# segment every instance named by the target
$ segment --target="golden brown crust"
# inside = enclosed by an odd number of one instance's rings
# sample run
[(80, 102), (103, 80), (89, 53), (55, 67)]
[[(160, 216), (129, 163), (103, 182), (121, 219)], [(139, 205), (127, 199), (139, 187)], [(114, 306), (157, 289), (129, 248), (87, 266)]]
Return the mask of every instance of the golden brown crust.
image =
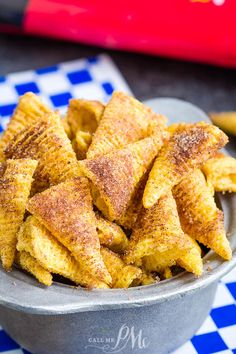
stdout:
[(127, 288), (131, 286), (134, 281), (137, 281), (141, 279), (142, 273), (141, 269), (137, 267), (128, 265), (125, 264), (119, 255), (110, 250), (105, 247), (101, 247), (101, 253), (105, 264), (112, 278), (112, 287), (115, 288)]
[(67, 118), (62, 118), (61, 121), (65, 131), (67, 135), (70, 140), (72, 139), (72, 134), (71, 129), (66, 119)]
[(141, 277), (139, 285), (145, 286), (146, 285), (150, 285), (156, 283), (160, 281), (160, 278), (155, 274), (157, 273), (146, 273), (143, 271), (142, 277)]
[[(173, 136), (176, 132), (177, 130), (180, 134), (181, 130), (185, 130), (186, 128), (187, 127), (191, 125), (189, 124), (182, 122), (180, 123), (172, 123), (172, 124), (168, 126), (168, 129), (167, 127), (169, 134), (170, 132), (170, 136)], [(192, 124), (193, 127), (195, 125), (193, 124)]]
[(53, 273), (62, 275), (62, 276), (71, 280), (77, 284), (91, 288), (107, 288), (108, 286), (91, 276), (91, 275), (84, 267), (82, 268), (72, 255), (69, 250), (65, 247), (33, 216), (29, 216), (20, 229), (17, 236), (18, 241), (17, 246), (18, 251), (26, 251), (45, 269)]
[(38, 160), (38, 166), (35, 175), (35, 182), (33, 186), (34, 191), (41, 191), (52, 185), (55, 185), (67, 179), (79, 176), (79, 170), (76, 157), (69, 140), (62, 125), (60, 117), (57, 113), (53, 113), (44, 117), (40, 121), (21, 132), (8, 145), (5, 150), (6, 157), (15, 159), (30, 157)]
[(2, 162), (4, 163), (0, 163), (0, 179), (4, 174), (7, 166), (6, 162)]
[(236, 112), (234, 111), (231, 111), (227, 112), (213, 112), (209, 113), (209, 115), (213, 123), (213, 124), (217, 125), (220, 129), (224, 130), (225, 132), (233, 135), (236, 136)]
[(190, 249), (191, 245), (188, 239), (182, 230), (181, 227), (175, 201), (170, 191), (168, 194), (160, 198), (158, 202), (152, 208), (148, 209), (142, 208), (135, 226), (131, 235), (129, 246), (124, 260), (128, 263), (135, 263), (144, 257), (154, 254), (156, 252), (168, 252), (172, 251), (172, 257), (174, 262), (181, 257), (181, 255)]
[(191, 249), (177, 260), (177, 264), (189, 272), (193, 273), (198, 277), (202, 275), (203, 269), (203, 262), (201, 256), (201, 249), (197, 242), (194, 239), (190, 238), (192, 245)]
[(166, 278), (166, 273), (168, 273), (167, 269), (176, 264), (177, 259), (176, 256), (176, 250), (173, 248), (169, 250), (162, 252), (157, 251), (154, 253), (148, 256), (143, 257), (142, 262), (142, 266), (145, 271), (149, 273), (150, 272), (157, 272), (162, 277)]
[(149, 168), (146, 173), (143, 176), (137, 186), (125, 213), (121, 218), (116, 221), (118, 224), (126, 228), (132, 230), (137, 220), (139, 214), (142, 208), (142, 200), (143, 194), (150, 170)]
[(90, 195), (89, 184), (86, 178), (82, 177), (72, 179), (51, 188), (41, 193), (37, 194), (29, 200), (27, 207), (28, 211), (32, 213), (62, 244), (70, 250), (78, 262), (83, 266), (87, 267), (93, 276), (108, 284), (110, 280), (110, 276), (105, 267), (100, 254), (100, 246), (98, 236), (96, 230), (96, 220), (92, 205), (92, 199)]
[(100, 156), (94, 159), (79, 161), (79, 165), (83, 173), (92, 181), (93, 189), (93, 199), (95, 204), (110, 221), (121, 219), (120, 218), (124, 215), (139, 182), (153, 161), (163, 143), (163, 140), (165, 136), (161, 131), (158, 136), (146, 138), (135, 143), (127, 145), (125, 148), (113, 151), (106, 155)]
[(78, 131), (77, 132), (74, 139), (73, 138), (72, 144), (73, 148), (76, 153), (77, 158), (78, 160), (82, 160), (86, 158), (86, 154), (91, 143), (92, 139), (92, 135), (90, 132)]
[(230, 156), (227, 156), (221, 153), (217, 153), (214, 157), (210, 159), (202, 166), (202, 170), (206, 177), (208, 186), (213, 186), (214, 191), (225, 192), (236, 192), (236, 159)]
[(163, 276), (161, 277), (167, 278), (170, 271), (169, 268), (177, 264), (188, 271), (193, 273), (198, 276), (202, 275), (203, 268), (203, 264), (201, 256), (201, 249), (197, 243), (197, 242), (187, 235), (185, 235), (186, 240), (187, 239), (190, 246), (189, 250), (183, 254), (180, 258), (176, 258), (176, 251), (174, 248), (167, 251), (161, 252), (156, 252), (152, 255), (147, 256), (143, 258), (142, 265), (145, 271), (150, 272), (157, 272)]
[(105, 109), (98, 128), (93, 137), (92, 142), (87, 153), (87, 158), (91, 159), (108, 153), (112, 150), (122, 148), (128, 144), (135, 142), (146, 137), (150, 134), (149, 130), (151, 122), (155, 120), (160, 120), (160, 127), (163, 127), (163, 119), (154, 113), (150, 108), (145, 106), (140, 102), (133, 98), (121, 92), (115, 91)]
[(11, 269), (14, 260), (16, 248), (16, 242), (17, 240), (16, 235), (23, 221), (27, 200), (30, 192), (31, 184), (33, 180), (32, 177), (37, 165), (37, 161), (26, 159), (22, 159), (20, 160), (7, 160), (6, 165), (6, 170), (0, 180), (0, 255), (3, 266), (6, 270)]
[(96, 131), (105, 107), (101, 102), (93, 100), (75, 99), (71, 99), (70, 102), (65, 120), (70, 129), (73, 149), (76, 153), (77, 158), (80, 160), (86, 158), (86, 154), (91, 143), (93, 133)]
[(152, 110), (151, 112), (150, 119), (148, 127), (146, 136), (151, 136), (159, 133), (160, 130), (168, 130), (167, 124), (168, 120), (165, 116), (155, 113)]
[(38, 96), (37, 96), (31, 92), (27, 92), (19, 100), (18, 106), (17, 106), (13, 115), (6, 128), (0, 141), (0, 162), (5, 159), (4, 154), (4, 150), (7, 145), (13, 138), (17, 134), (28, 126), (35, 123), (46, 114), (52, 113), (51, 109), (42, 103)]
[(78, 131), (88, 132), (92, 134), (96, 131), (105, 107), (101, 102), (94, 100), (75, 99), (71, 99), (69, 103), (68, 111), (66, 116), (66, 120), (70, 127), (72, 134), (73, 139)]
[[(112, 157), (108, 156), (102, 156), (93, 160), (85, 160), (81, 162), (80, 166), (85, 174), (92, 182), (98, 191), (99, 193), (99, 197), (96, 197), (95, 193), (93, 193), (94, 204), (102, 211), (105, 216), (112, 220), (119, 218), (126, 209), (133, 187), (134, 173), (132, 163), (132, 154), (121, 152)], [(108, 207), (108, 213), (99, 202), (99, 198), (101, 198)], [(116, 182), (120, 181), (120, 183)]]
[(100, 242), (100, 244), (116, 252), (124, 252), (128, 244), (128, 239), (126, 235), (120, 226), (115, 223), (108, 220), (103, 217), (100, 213), (96, 212), (96, 225), (99, 238)]
[(228, 240), (227, 240), (224, 228), (223, 212), (217, 208), (214, 198), (212, 195), (211, 191), (207, 185), (204, 176), (200, 170), (196, 169), (178, 184), (173, 190), (177, 205), (182, 227), (185, 232), (195, 239), (212, 249), (222, 257), (228, 260), (231, 258), (232, 254)]
[(53, 285), (52, 284), (52, 277), (51, 273), (42, 267), (37, 261), (37, 260), (28, 253), (24, 251), (20, 252), (17, 252), (16, 258), (16, 262), (20, 267), (33, 275), (38, 281), (47, 286)]
[(169, 141), (164, 145), (155, 161), (145, 188), (143, 199), (143, 203), (146, 208), (149, 208), (155, 204), (160, 197), (170, 190), (188, 174), (195, 168), (199, 166), (215, 154), (217, 150), (225, 145), (228, 140), (227, 136), (215, 126), (202, 122), (194, 124), (186, 125), (185, 130), (181, 125), (179, 133), (178, 127), (175, 132), (171, 137)]

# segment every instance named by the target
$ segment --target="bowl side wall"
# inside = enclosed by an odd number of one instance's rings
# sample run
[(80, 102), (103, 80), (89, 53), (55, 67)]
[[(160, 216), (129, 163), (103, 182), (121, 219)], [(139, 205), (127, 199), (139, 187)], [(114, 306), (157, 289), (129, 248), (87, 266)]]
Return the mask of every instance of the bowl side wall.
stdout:
[(164, 354), (175, 349), (191, 338), (202, 323), (210, 310), (216, 290), (217, 283), (215, 282), (210, 285), (195, 292), (186, 294), (151, 306), (138, 306), (134, 308), (125, 308), (117, 310), (110, 310), (86, 312), (58, 315), (43, 315), (26, 313), (2, 306), (0, 308), (0, 323), (10, 336), (26, 349), (35, 354), (62, 354), (67, 353), (74, 354), (117, 353), (128, 354), (132, 353), (159, 354)]

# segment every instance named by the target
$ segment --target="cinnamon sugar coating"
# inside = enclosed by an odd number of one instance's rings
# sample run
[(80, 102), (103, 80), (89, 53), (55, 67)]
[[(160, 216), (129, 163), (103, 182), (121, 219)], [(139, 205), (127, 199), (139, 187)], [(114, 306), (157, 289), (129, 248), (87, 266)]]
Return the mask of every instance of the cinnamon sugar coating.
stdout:
[(9, 158), (15, 159), (20, 158), (33, 158), (38, 160), (38, 166), (35, 175), (35, 181), (33, 187), (34, 193), (39, 192), (53, 185), (55, 185), (70, 178), (77, 177), (80, 175), (76, 156), (73, 150), (70, 142), (64, 130), (60, 117), (56, 112), (51, 114), (47, 115), (38, 122), (32, 125), (28, 128), (20, 132), (7, 146), (5, 150), (5, 155)]
[(121, 92), (115, 91), (112, 96), (112, 97), (106, 106), (99, 125), (93, 137), (92, 142), (88, 150), (87, 155), (89, 159), (106, 154), (112, 150), (119, 149), (131, 143), (147, 137), (150, 133), (150, 126), (154, 121), (158, 121), (159, 128), (165, 126), (166, 120), (164, 117), (156, 114), (148, 107), (144, 105), (136, 99)]
[(6, 129), (3, 134), (0, 140), (0, 162), (5, 160), (4, 151), (7, 145), (14, 137), (17, 134), (28, 126), (37, 122), (46, 114), (52, 113), (51, 109), (44, 104), (36, 94), (29, 92), (23, 95), (19, 100), (19, 102), (8, 124)]
[(214, 126), (203, 122), (187, 125), (183, 129), (183, 126), (178, 127), (168, 142), (164, 145), (155, 161), (145, 188), (143, 199), (144, 208), (149, 208), (157, 202), (159, 198), (170, 190), (184, 178), (189, 173), (195, 168), (199, 166), (206, 161), (228, 142), (228, 138), (221, 130)]
[(3, 266), (6, 270), (10, 270), (13, 264), (16, 251), (17, 233), (23, 221), (26, 208), (26, 204), (30, 193), (31, 186), (33, 179), (33, 175), (37, 165), (37, 161), (29, 159), (21, 159), (19, 160), (7, 160), (4, 174), (0, 179), (0, 256)]
[(204, 176), (200, 170), (196, 169), (178, 184), (173, 190), (177, 205), (182, 227), (184, 231), (192, 237), (213, 250), (222, 257), (228, 260), (232, 258), (232, 253), (226, 234), (224, 227), (224, 219), (223, 212), (217, 208), (215, 201), (210, 188), (208, 187)]
[(143, 207), (139, 215), (131, 235), (129, 246), (126, 253), (125, 259), (127, 263), (135, 263), (140, 261), (143, 257), (155, 254), (156, 252), (165, 253), (171, 252), (171, 258), (174, 262), (184, 254), (192, 247), (188, 237), (184, 233), (181, 227), (176, 204), (171, 192), (169, 193), (161, 197), (157, 203), (152, 208), (146, 209)]
[(39, 193), (30, 199), (27, 205), (27, 210), (35, 216), (65, 247), (69, 249), (77, 261), (83, 266), (96, 278), (109, 284), (111, 280), (110, 276), (103, 262), (100, 252), (100, 247), (99, 240), (96, 229), (96, 218), (92, 206), (92, 199), (90, 193), (88, 180), (83, 177), (78, 177), (64, 182), (50, 188), (41, 193)]
[(121, 219), (125, 213), (131, 201), (133, 195), (139, 182), (150, 166), (163, 143), (165, 136), (164, 132), (159, 132), (159, 134), (148, 138), (143, 139), (135, 143), (127, 145), (125, 148), (113, 151), (106, 155), (102, 155), (96, 158), (84, 160), (79, 162), (79, 165), (84, 175), (90, 179), (92, 183), (93, 199), (95, 204), (110, 221)]

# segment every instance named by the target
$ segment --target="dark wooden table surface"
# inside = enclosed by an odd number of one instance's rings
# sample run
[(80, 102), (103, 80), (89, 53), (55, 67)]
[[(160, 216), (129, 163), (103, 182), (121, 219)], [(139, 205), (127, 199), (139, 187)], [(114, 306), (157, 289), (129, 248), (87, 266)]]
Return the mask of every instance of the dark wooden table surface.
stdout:
[[(111, 56), (129, 84), (136, 97), (142, 100), (154, 97), (175, 97), (187, 100), (197, 105), (207, 112), (214, 110), (236, 110), (236, 70), (225, 69), (211, 66), (155, 57), (146, 55), (114, 51), (109, 51), (99, 48), (86, 46), (80, 44), (40, 38), (13, 36), (2, 34), (0, 37), (0, 75), (4, 75), (8, 73), (17, 71), (37, 68), (54, 64), (58, 62), (76, 59), (88, 56), (92, 56), (102, 52), (106, 52)], [(235, 143), (231, 141), (231, 147)]]

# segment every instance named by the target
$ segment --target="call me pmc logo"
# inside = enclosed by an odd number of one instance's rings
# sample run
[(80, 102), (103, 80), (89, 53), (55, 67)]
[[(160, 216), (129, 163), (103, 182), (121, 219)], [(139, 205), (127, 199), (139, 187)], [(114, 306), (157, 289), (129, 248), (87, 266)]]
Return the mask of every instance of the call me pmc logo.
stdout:
[(100, 352), (107, 354), (122, 353), (124, 350), (129, 348), (129, 351), (132, 351), (136, 349), (143, 350), (144, 354), (147, 348), (149, 347), (150, 343), (147, 337), (143, 335), (142, 329), (138, 330), (135, 330), (134, 326), (130, 327), (124, 323), (120, 328), (117, 334), (116, 338), (110, 337), (91, 337), (87, 339), (89, 344), (85, 346), (85, 349), (91, 349), (91, 348), (95, 349), (97, 353)]

